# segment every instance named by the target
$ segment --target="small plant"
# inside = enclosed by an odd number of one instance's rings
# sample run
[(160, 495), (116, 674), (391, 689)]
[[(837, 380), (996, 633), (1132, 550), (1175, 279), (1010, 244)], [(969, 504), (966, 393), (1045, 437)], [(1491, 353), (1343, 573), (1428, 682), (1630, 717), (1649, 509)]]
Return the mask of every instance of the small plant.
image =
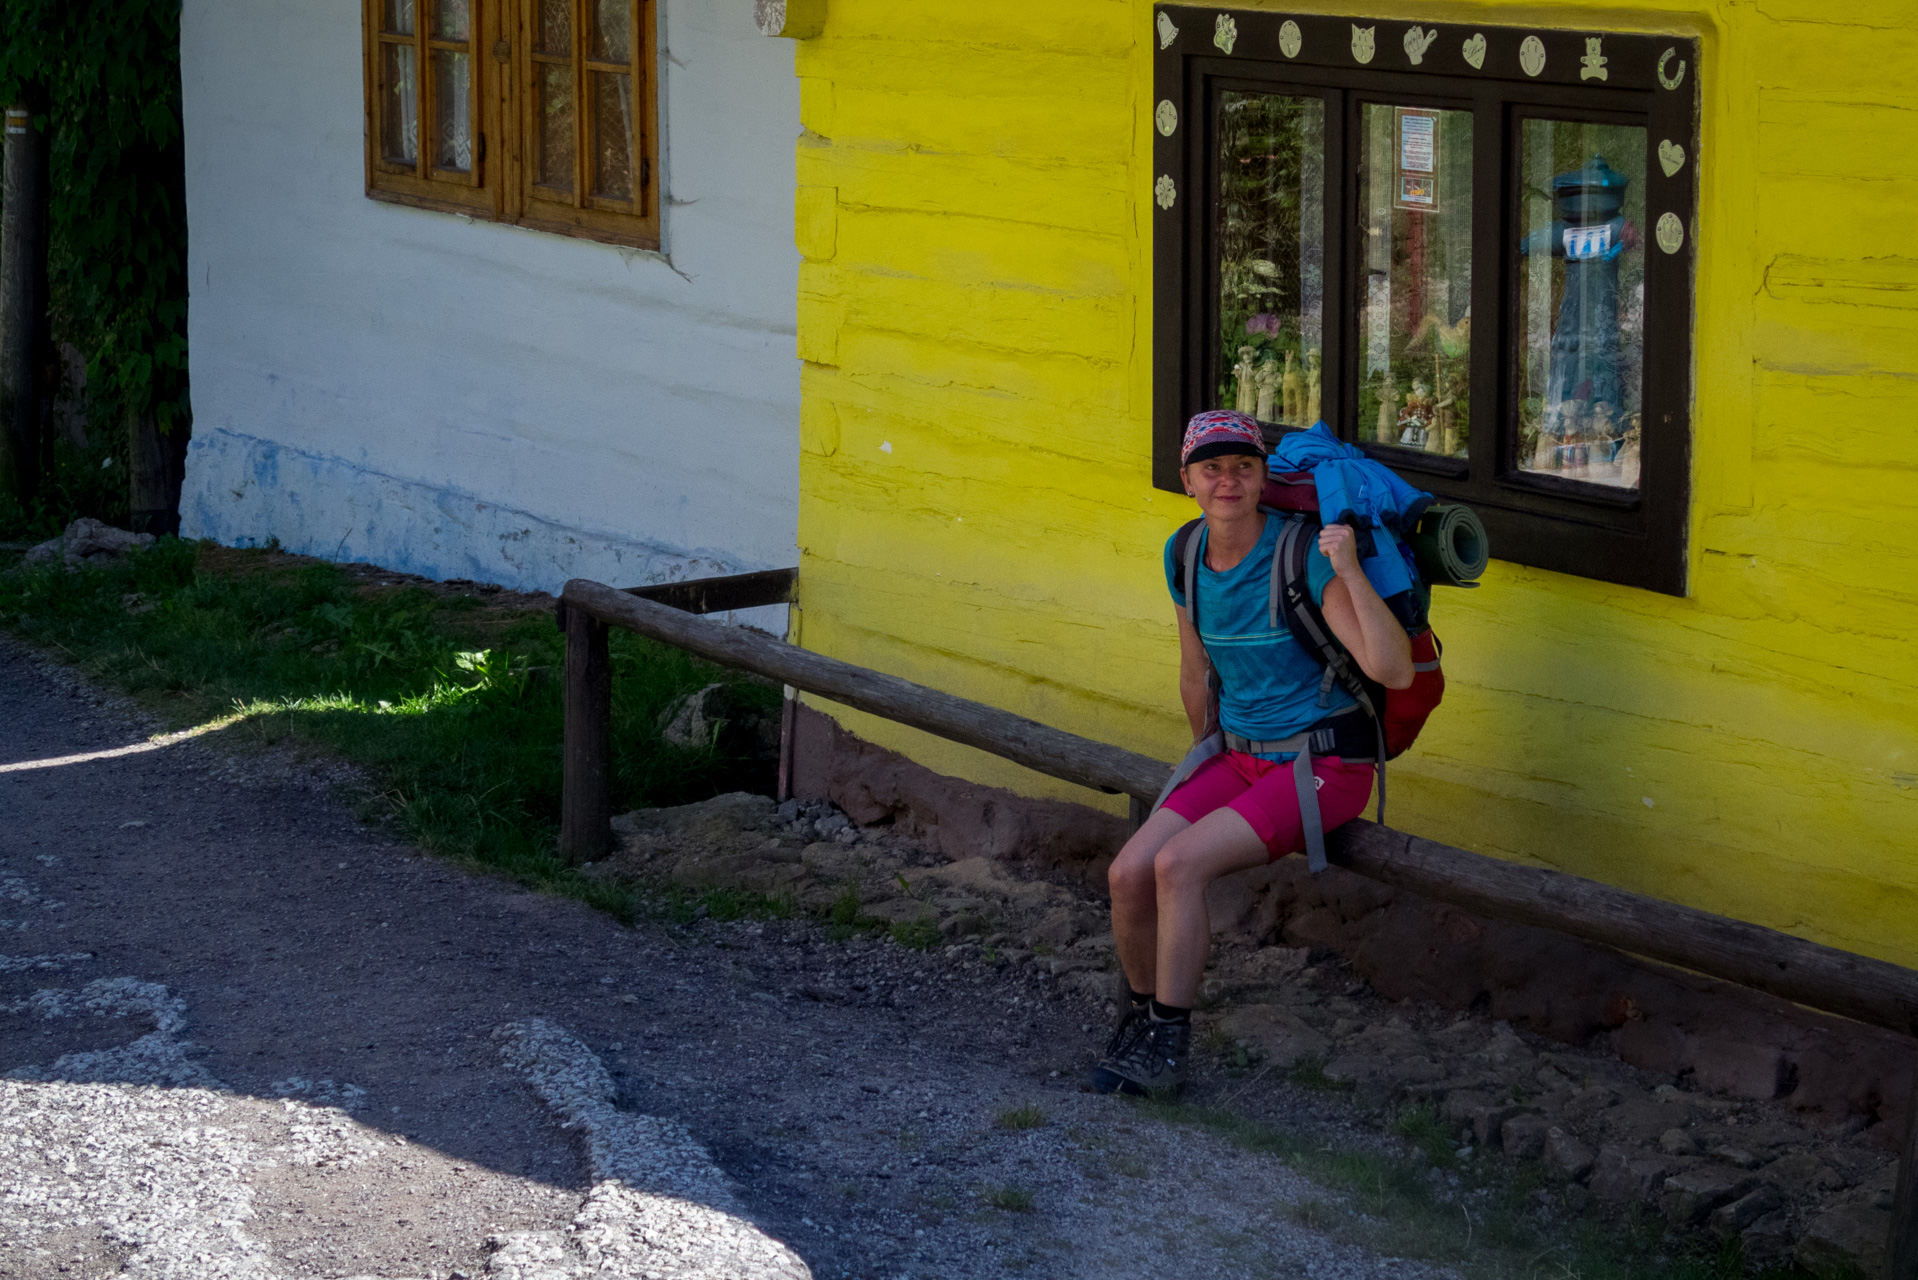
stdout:
[(891, 938), (901, 946), (914, 950), (927, 951), (938, 945), (942, 937), (936, 917), (925, 915), (914, 921), (895, 923), (890, 930)]
[(1031, 1192), (1014, 1184), (988, 1185), (981, 1190), (980, 1195), (985, 1202), (993, 1207), (1010, 1212), (1031, 1212), (1034, 1207), (1034, 1198)]
[(1043, 1127), (1047, 1122), (1047, 1118), (1043, 1110), (1036, 1104), (1027, 1104), (1000, 1111), (995, 1118), (995, 1123), (1001, 1128), (1016, 1131), (1032, 1130)]
[(1337, 1092), (1349, 1090), (1350, 1086), (1331, 1079), (1324, 1072), (1325, 1060), (1316, 1058), (1301, 1058), (1287, 1073), (1286, 1078), (1292, 1083), (1301, 1087), (1320, 1092)]
[(1452, 1136), (1441, 1121), (1434, 1107), (1428, 1103), (1408, 1107), (1398, 1112), (1392, 1121), (1392, 1129), (1404, 1138), (1434, 1166), (1443, 1169), (1452, 1169), (1458, 1162)]
[(1301, 1202), (1293, 1207), (1291, 1216), (1299, 1225), (1311, 1230), (1324, 1231), (1332, 1225), (1336, 1216), (1334, 1210), (1322, 1200), (1310, 1199)]
[(865, 922), (857, 886), (848, 884), (831, 905), (827, 914), (829, 936), (834, 941), (843, 941), (859, 930)]

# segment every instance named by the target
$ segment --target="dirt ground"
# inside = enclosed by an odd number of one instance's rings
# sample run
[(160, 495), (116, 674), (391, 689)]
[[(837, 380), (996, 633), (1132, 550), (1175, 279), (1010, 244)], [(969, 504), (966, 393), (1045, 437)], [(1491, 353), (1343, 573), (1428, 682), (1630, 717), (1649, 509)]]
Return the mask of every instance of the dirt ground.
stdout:
[[(1320, 1193), (1282, 1165), (1077, 1087), (1105, 1029), (1095, 1005), (1030, 970), (969, 966), (874, 939), (835, 943), (804, 921), (625, 927), (589, 909), (427, 860), (359, 822), (331, 795), (329, 770), (223, 753), (217, 734), (155, 746), (139, 717), (0, 638), (0, 1277), (357, 1277), (790, 1276), (848, 1277), (1417, 1276), (1438, 1272), (1336, 1243), (1298, 1224), (1293, 1206)], [(1338, 1126), (1301, 1093), (1293, 1121)], [(1034, 1128), (1000, 1123), (1021, 1106)]]

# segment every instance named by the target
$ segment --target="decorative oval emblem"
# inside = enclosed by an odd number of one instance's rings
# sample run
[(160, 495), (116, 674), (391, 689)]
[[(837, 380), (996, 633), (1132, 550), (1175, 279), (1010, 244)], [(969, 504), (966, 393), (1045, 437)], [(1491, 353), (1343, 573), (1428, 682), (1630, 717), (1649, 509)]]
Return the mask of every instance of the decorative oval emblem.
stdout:
[(1302, 46), (1301, 30), (1295, 21), (1288, 19), (1282, 24), (1279, 34), (1279, 47), (1284, 56), (1289, 59), (1297, 56)]
[(1541, 73), (1546, 63), (1546, 50), (1542, 41), (1536, 35), (1526, 37), (1521, 46), (1519, 59), (1521, 67), (1528, 76), (1535, 77)]
[(1411, 64), (1415, 66), (1421, 65), (1424, 54), (1438, 38), (1438, 32), (1436, 28), (1422, 30), (1415, 24), (1404, 33), (1403, 46)]
[(1660, 84), (1668, 91), (1677, 89), (1683, 81), (1686, 70), (1686, 62), (1682, 59), (1677, 60), (1676, 71), (1668, 75), (1667, 67), (1671, 60), (1677, 57), (1678, 50), (1674, 47), (1669, 47), (1660, 57), (1657, 65), (1656, 72)]
[(1156, 127), (1163, 136), (1170, 137), (1176, 130), (1178, 122), (1178, 112), (1176, 106), (1169, 100), (1163, 100), (1158, 104), (1155, 116)]
[(1235, 19), (1229, 15), (1219, 15), (1216, 21), (1214, 43), (1220, 50), (1228, 55), (1232, 53), (1238, 34)]
[(1658, 246), (1668, 254), (1676, 254), (1684, 244), (1685, 236), (1683, 224), (1676, 214), (1668, 211), (1662, 214), (1657, 221), (1655, 233)]
[(1483, 33), (1476, 33), (1464, 41), (1462, 48), (1463, 59), (1475, 70), (1482, 68), (1487, 50), (1487, 41)]
[(1178, 37), (1179, 29), (1165, 12), (1161, 11), (1157, 19), (1157, 28), (1160, 39), (1160, 46), (1161, 50), (1168, 48)]
[(1361, 28), (1353, 23), (1352, 30), (1351, 50), (1355, 60), (1362, 64), (1369, 64), (1375, 55), (1375, 37), (1376, 27)]
[(1660, 142), (1657, 151), (1659, 163), (1667, 177), (1673, 177), (1685, 164), (1686, 154), (1682, 147), (1668, 139)]
[(1170, 210), (1176, 201), (1176, 189), (1173, 179), (1168, 175), (1161, 175), (1157, 181), (1154, 191), (1156, 202), (1161, 209)]

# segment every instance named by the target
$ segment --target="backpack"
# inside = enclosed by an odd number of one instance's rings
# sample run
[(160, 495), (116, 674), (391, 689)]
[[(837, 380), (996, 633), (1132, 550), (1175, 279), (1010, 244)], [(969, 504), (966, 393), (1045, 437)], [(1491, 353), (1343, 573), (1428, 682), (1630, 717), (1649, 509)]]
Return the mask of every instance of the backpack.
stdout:
[[(1285, 521), (1274, 556), (1268, 606), (1272, 626), (1282, 619), (1297, 643), (1322, 667), (1319, 706), (1329, 707), (1335, 684), (1351, 695), (1357, 706), (1330, 715), (1284, 743), (1261, 744), (1268, 750), (1295, 751), (1294, 770), (1312, 875), (1320, 874), (1327, 866), (1311, 764), (1314, 756), (1334, 755), (1348, 763), (1376, 763), (1378, 774), (1377, 822), (1385, 822), (1386, 762), (1408, 751), (1443, 696), (1442, 648), (1426, 620), (1422, 602), (1397, 601), (1393, 611), (1407, 627), (1414, 666), (1414, 682), (1404, 690), (1390, 690), (1370, 679), (1332, 632), (1309, 590), (1308, 555), (1320, 531), (1315, 498), (1308, 510), (1285, 511), (1262, 502), (1261, 511)], [(1183, 525), (1174, 540), (1175, 563), (1180, 564), (1189, 617), (1197, 631), (1197, 570), (1203, 542), (1203, 517)], [(1217, 729), (1194, 747), (1159, 797), (1159, 804), (1206, 759), (1231, 746), (1230, 736)], [(1216, 698), (1219, 686), (1215, 669), (1210, 676)], [(1309, 473), (1299, 476), (1309, 485)]]

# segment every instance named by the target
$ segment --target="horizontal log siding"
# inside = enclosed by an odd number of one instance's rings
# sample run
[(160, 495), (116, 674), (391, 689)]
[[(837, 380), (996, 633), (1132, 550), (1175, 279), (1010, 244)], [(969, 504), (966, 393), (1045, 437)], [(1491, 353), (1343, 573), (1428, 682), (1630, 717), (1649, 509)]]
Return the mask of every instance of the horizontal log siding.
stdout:
[[(1918, 185), (1907, 154), (1918, 84), (1897, 72), (1918, 58), (1902, 2), (1773, 1), (1676, 10), (1616, 5), (1614, 27), (1683, 30), (1704, 40), (1704, 103), (1691, 597), (1674, 599), (1495, 562), (1482, 590), (1442, 593), (1435, 611), (1447, 646), (1448, 698), (1415, 752), (1394, 769), (1393, 824), (1448, 843), (1562, 870), (1908, 964), (1918, 963), (1918, 697), (1910, 640), (1918, 631), (1918, 258), (1909, 231)], [(805, 646), (1167, 759), (1185, 737), (1174, 690), (1176, 645), (1160, 575), (1159, 544), (1191, 507), (1149, 486), (1151, 9), (1137, 0), (988, 1), (947, 7), (835, 0), (824, 36), (797, 44), (804, 130), (797, 147), (803, 390), (798, 638)], [(945, 772), (1117, 809), (1116, 803), (898, 726), (837, 708), (848, 728)], [(1427, 21), (1578, 24), (1571, 5), (1453, 7)]]

